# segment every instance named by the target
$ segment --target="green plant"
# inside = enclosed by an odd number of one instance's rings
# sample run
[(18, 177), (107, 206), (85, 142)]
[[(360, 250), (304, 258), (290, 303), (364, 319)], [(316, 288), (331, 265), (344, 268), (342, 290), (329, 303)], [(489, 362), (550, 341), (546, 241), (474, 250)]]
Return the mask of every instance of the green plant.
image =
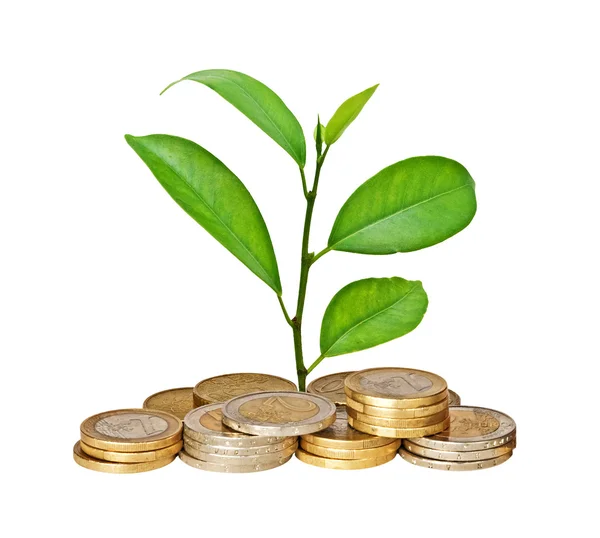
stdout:
[(421, 282), (398, 278), (369, 278), (350, 283), (335, 295), (325, 311), (320, 334), (320, 356), (307, 368), (304, 362), (302, 344), (302, 324), (309, 272), (315, 262), (332, 250), (366, 254), (388, 254), (414, 251), (434, 245), (456, 234), (468, 225), (476, 211), (474, 181), (462, 165), (450, 159), (432, 156), (409, 158), (387, 167), (365, 182), (351, 195), (338, 213), (326, 247), (316, 254), (309, 251), (310, 229), (322, 168), (329, 151), (359, 114), (376, 89), (376, 85), (348, 99), (340, 106), (325, 126), (318, 120), (315, 130), (316, 162), (313, 184), (309, 189), (305, 175), (306, 153), (305, 137), (299, 122), (279, 97), (262, 83), (244, 74), (227, 70), (207, 70), (191, 74), (169, 85), (165, 90), (184, 80), (199, 82), (214, 90), (250, 119), (285, 150), (298, 165), (306, 206), (301, 254), (300, 280), (295, 316), (289, 315), (282, 298), (282, 289), (276, 258), (267, 227), (257, 206), (244, 184), (216, 157), (192, 141), (168, 135), (126, 136), (126, 140), (146, 164), (165, 189), (186, 212), (275, 292), (287, 323), (292, 329), (299, 388), (305, 390), (306, 376), (325, 358), (366, 349), (405, 335), (418, 325), (426, 312), (428, 299)]

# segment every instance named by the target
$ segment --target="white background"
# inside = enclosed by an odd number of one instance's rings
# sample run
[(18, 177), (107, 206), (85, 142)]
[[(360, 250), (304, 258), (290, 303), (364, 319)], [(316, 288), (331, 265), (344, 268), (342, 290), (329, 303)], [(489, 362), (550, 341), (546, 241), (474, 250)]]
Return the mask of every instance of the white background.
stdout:
[[(600, 42), (593, 2), (185, 2), (16, 2), (1, 10), (1, 224), (2, 488), (3, 536), (163, 536), (181, 533), (216, 536), (335, 535), (476, 536), (592, 534), (594, 480), (598, 480), (598, 275), (599, 113), (598, 53)], [(159, 471), (130, 477), (84, 471), (72, 461), (71, 449), (83, 418), (108, 409), (139, 406), (149, 394), (227, 372), (258, 371), (294, 378), (292, 339), (272, 292), (173, 203), (122, 137), (126, 134), (168, 133), (193, 139), (223, 160), (245, 183), (262, 211), (275, 246), (288, 307), (294, 309), (304, 204), (296, 165), (283, 150), (214, 92), (196, 83), (182, 83), (159, 98), (162, 87), (192, 71), (223, 67), (249, 73), (274, 89), (297, 116), (311, 141), (317, 112), (326, 122), (342, 100), (378, 82), (382, 84), (357, 120), (332, 149), (323, 171), (310, 250), (322, 250), (339, 207), (361, 183), (385, 166), (410, 156), (436, 154), (463, 162), (477, 182), (478, 213), (468, 229), (440, 245), (416, 253), (377, 257), (330, 252), (312, 268), (305, 318), (305, 348), (309, 363), (318, 355), (319, 320), (332, 295), (350, 281), (371, 276), (396, 276), (423, 280), (431, 304), (422, 324), (408, 336), (371, 350), (325, 360), (315, 374), (385, 365), (411, 366), (440, 373), (467, 403), (499, 409), (516, 418), (520, 445), (512, 461), (491, 471), (447, 474), (414, 467), (399, 459), (379, 468), (354, 472), (327, 471), (293, 460), (281, 469), (250, 475), (224, 475), (197, 471), (178, 461)]]

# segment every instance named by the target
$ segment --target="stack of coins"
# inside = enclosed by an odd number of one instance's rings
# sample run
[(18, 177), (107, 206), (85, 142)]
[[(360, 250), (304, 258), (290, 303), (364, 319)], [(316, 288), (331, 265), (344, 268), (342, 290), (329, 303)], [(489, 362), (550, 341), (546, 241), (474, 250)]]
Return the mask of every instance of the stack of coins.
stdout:
[(326, 429), (318, 432), (301, 436), (300, 448), (296, 453), (297, 458), (304, 462), (315, 466), (332, 469), (361, 469), (373, 467), (384, 464), (394, 459), (401, 442), (400, 440), (392, 440), (388, 438), (372, 436), (355, 430), (348, 425), (348, 419), (345, 406), (338, 406), (336, 414), (336, 421)]
[(269, 436), (255, 436), (237, 432), (222, 424), (222, 402), (203, 406), (189, 412), (184, 419), (184, 449), (180, 454), (181, 460), (192, 467), (204, 470), (231, 473), (255, 472), (274, 468), (284, 464), (291, 458), (297, 447), (297, 437)]
[(447, 385), (444, 379), (434, 374), (425, 371), (403, 368), (374, 368), (356, 372), (346, 377), (344, 383), (349, 425), (355, 429), (371, 435), (390, 438), (410, 438), (428, 436), (442, 431), (449, 426), (449, 406)]
[(435, 469), (453, 471), (476, 470), (494, 467), (509, 459), (516, 445), (516, 424), (509, 416), (493, 410), (476, 407), (459, 406), (450, 408), (450, 424), (448, 428), (437, 434), (428, 437), (405, 439), (399, 452), (403, 459), (415, 465)]
[(237, 373), (217, 376), (200, 381), (193, 389), (193, 399), (194, 407), (198, 407), (214, 403), (225, 402), (237, 396), (258, 392), (281, 391), (297, 391), (296, 385), (290, 381), (279, 377), (265, 374), (247, 373)]
[(81, 440), (75, 444), (73, 451), (74, 460), (80, 465), (91, 470), (113, 473), (137, 473), (157, 469), (165, 466), (172, 462), (182, 447), (182, 423), (178, 418), (170, 414), (159, 411), (144, 409), (125, 409), (102, 413), (86, 419), (81, 425)]

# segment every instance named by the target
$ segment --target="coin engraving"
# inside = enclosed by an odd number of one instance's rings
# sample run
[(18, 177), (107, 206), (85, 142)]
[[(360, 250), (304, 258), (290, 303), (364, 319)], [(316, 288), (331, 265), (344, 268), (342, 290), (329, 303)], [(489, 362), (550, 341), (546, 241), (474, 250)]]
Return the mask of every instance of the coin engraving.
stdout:
[(232, 430), (223, 425), (222, 420), (222, 408), (210, 410), (201, 415), (199, 420), (200, 424), (212, 431), (219, 432), (230, 432)]
[(194, 389), (194, 395), (198, 404), (203, 404), (221, 402), (227, 401), (235, 397), (251, 393), (259, 392), (278, 391), (292, 391), (296, 390), (296, 386), (291, 382), (282, 378), (265, 374), (243, 373), (236, 373), (234, 374), (228, 374), (207, 379), (198, 383)]
[(501, 422), (485, 410), (481, 409), (462, 409), (458, 410), (454, 410), (451, 414), (450, 428), (436, 435), (441, 440), (445, 438), (448, 439), (452, 437), (467, 438), (480, 437), (488, 435), (498, 430)]
[(360, 379), (360, 386), (373, 392), (382, 395), (388, 395), (400, 397), (416, 393), (420, 393), (429, 389), (433, 386), (433, 382), (428, 378), (420, 374), (412, 372), (401, 373), (394, 375), (390, 375), (384, 372), (374, 372)]
[(160, 434), (166, 431), (168, 427), (167, 421), (157, 415), (128, 413), (108, 416), (96, 422), (94, 428), (97, 432), (106, 436), (124, 439), (139, 439), (149, 437)]
[(188, 412), (194, 408), (192, 387), (172, 389), (159, 392), (148, 397), (143, 404), (143, 408), (164, 411), (172, 414), (182, 420)]
[(288, 397), (273, 396), (263, 399), (257, 399), (246, 402), (239, 409), (239, 413), (243, 416), (250, 419), (262, 422), (268, 422), (278, 424), (301, 421), (315, 416), (319, 412), (319, 407), (314, 403), (308, 400), (292, 399)]

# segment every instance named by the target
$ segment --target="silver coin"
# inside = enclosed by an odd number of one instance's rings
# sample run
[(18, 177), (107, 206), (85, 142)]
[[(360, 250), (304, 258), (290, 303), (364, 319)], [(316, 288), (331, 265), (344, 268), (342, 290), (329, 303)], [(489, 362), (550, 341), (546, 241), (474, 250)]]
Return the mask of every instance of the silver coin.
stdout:
[(512, 451), (515, 447), (514, 441), (494, 448), (472, 451), (446, 451), (436, 450), (419, 446), (412, 443), (404, 439), (403, 446), (405, 450), (421, 457), (441, 461), (455, 461), (460, 462), (479, 461), (496, 458), (502, 456), (507, 453)]
[(248, 455), (244, 456), (215, 454), (193, 449), (191, 446), (186, 446), (185, 450), (187, 454), (199, 460), (226, 465), (242, 465), (250, 466), (280, 462), (293, 455), (298, 447), (298, 441), (292, 445), (280, 451), (269, 454), (257, 455)]
[(234, 430), (254, 435), (293, 436), (304, 435), (325, 429), (336, 420), (336, 405), (328, 399), (312, 394), (293, 392), (263, 392), (239, 396), (225, 403), (223, 407), (223, 423)]
[[(186, 450), (191, 447), (193, 450), (207, 453), (234, 456), (255, 456), (275, 453), (285, 449), (297, 442), (297, 437), (289, 437), (280, 443), (268, 444), (263, 446), (247, 447), (248, 448), (225, 446), (199, 442), (185, 435), (183, 436), (184, 446)], [(187, 451), (192, 455), (192, 451)]]
[(180, 459), (186, 464), (199, 469), (216, 472), (231, 473), (244, 473), (257, 472), (272, 469), (281, 466), (291, 459), (291, 456), (285, 458), (281, 461), (267, 464), (260, 464), (248, 466), (246, 465), (226, 465), (203, 461), (192, 457), (184, 451), (179, 452)]
[(235, 431), (223, 425), (222, 420), (222, 411), (223, 403), (216, 403), (203, 406), (190, 411), (184, 418), (184, 434), (188, 437), (198, 442), (226, 447), (249, 448), (280, 443), (286, 440), (286, 437), (264, 436), (257, 436), (249, 435)]
[(425, 437), (408, 439), (411, 443), (427, 448), (438, 450), (465, 452), (485, 450), (505, 445), (516, 439), (516, 425), (513, 419), (506, 415), (497, 411), (485, 408), (461, 406), (449, 407), (450, 413), (450, 424), (448, 428), (437, 434)]
[(508, 460), (512, 455), (512, 451), (496, 458), (479, 461), (466, 462), (446, 461), (440, 461), (421, 457), (410, 452), (401, 447), (398, 452), (404, 460), (415, 465), (432, 469), (451, 471), (462, 471), (479, 470), (494, 467)]

